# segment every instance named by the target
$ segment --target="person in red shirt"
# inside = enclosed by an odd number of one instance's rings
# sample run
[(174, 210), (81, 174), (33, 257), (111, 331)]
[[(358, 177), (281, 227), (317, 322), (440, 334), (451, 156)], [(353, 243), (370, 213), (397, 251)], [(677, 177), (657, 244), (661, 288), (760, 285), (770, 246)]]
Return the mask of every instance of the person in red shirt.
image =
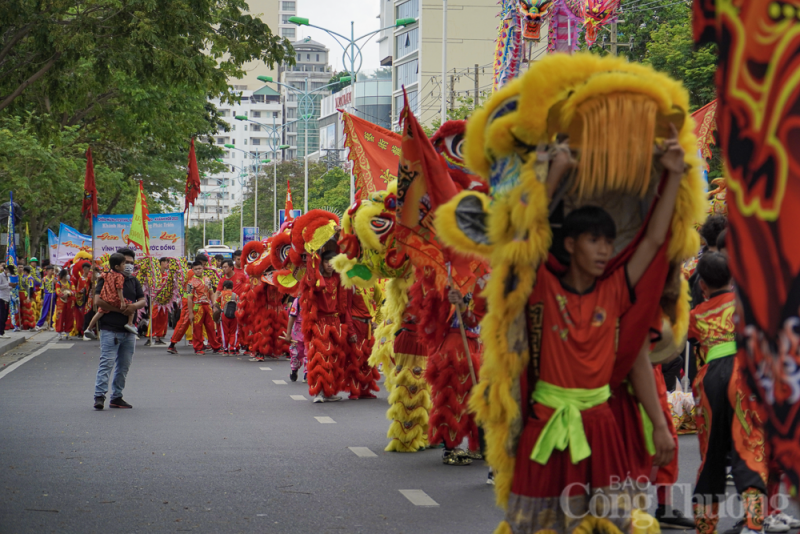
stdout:
[[(168, 308), (159, 305), (156, 303), (153, 304), (153, 322), (152, 324), (154, 341), (154, 345), (163, 345), (165, 344), (162, 338), (166, 336), (168, 325)], [(157, 287), (162, 287), (169, 275), (169, 260), (166, 258), (160, 258), (159, 263), (160, 281)], [(144, 345), (150, 345), (149, 339)]]
[(221, 310), (221, 329), (222, 333), (221, 338), (223, 353), (227, 355), (235, 353), (236, 348), (238, 344), (237, 332), (238, 332), (235, 314), (238, 297), (233, 291), (233, 282), (230, 280), (221, 281), (222, 290), (217, 297), (217, 302)]
[(60, 339), (68, 339), (72, 330), (74, 321), (73, 313), (75, 296), (73, 288), (69, 280), (69, 271), (63, 268), (58, 275), (58, 280), (56, 284), (56, 294), (57, 296), (55, 318), (56, 331)]
[[(630, 488), (625, 486), (632, 465), (621, 428), (610, 406), (612, 374), (616, 364), (619, 320), (634, 304), (637, 285), (665, 245), (684, 170), (684, 156), (675, 127), (671, 126), (672, 135), (660, 146), (660, 162), (667, 174), (648, 222), (629, 258), (612, 269), (608, 269), (615, 252), (616, 226), (612, 217), (599, 206), (583, 206), (570, 212), (564, 220), (561, 235), (569, 261), (564, 271), (546, 260), (538, 266), (526, 313), (530, 358), (524, 374), (530, 397), (524, 400), (524, 415), (505, 520), (498, 529), (503, 532), (570, 531), (591, 517), (614, 525), (598, 527), (630, 532), (632, 517)], [(627, 376), (635, 395), (652, 423), (653, 466), (666, 465), (671, 461), (676, 447), (658, 398), (654, 375), (648, 355), (649, 341), (644, 334), (639, 351)], [(548, 198), (553, 198), (561, 182), (575, 164), (566, 145), (559, 145), (550, 163), (546, 184)], [(603, 496), (604, 511), (589, 506)]]
[(693, 385), (696, 408), (697, 435), (700, 443), (701, 463), (698, 473), (693, 500), (696, 531), (701, 534), (715, 532), (719, 516), (719, 501), (726, 493), (726, 452), (730, 451), (732, 473), (737, 491), (741, 496), (745, 513), (745, 525), (741, 534), (753, 534), (764, 530), (764, 512), (766, 508), (766, 484), (769, 474), (762, 422), (742, 383), (744, 379), (736, 353), (735, 326), (734, 316), (736, 307), (735, 295), (731, 289), (731, 277), (726, 257), (718, 252), (707, 252), (699, 260), (697, 266), (699, 281), (705, 300), (690, 312), (689, 339), (698, 346), (698, 354), (702, 362)]
[[(240, 303), (246, 293), (249, 285), (249, 276), (244, 269), (241, 262), (242, 254), (241, 250), (238, 249), (233, 253), (232, 257), (234, 264), (234, 272), (243, 278), (244, 282), (244, 286), (240, 288), (240, 291), (234, 287), (234, 292), (238, 295)], [(237, 337), (240, 343), (245, 339), (244, 332), (244, 326), (241, 321), (237, 321)], [(238, 354), (238, 348), (232, 353)]]
[(189, 310), (188, 305), (188, 297), (191, 292), (189, 283), (194, 276), (194, 270), (189, 270), (186, 276), (186, 280), (180, 289), (181, 295), (181, 311), (179, 319), (175, 327), (167, 352), (171, 354), (178, 354), (176, 344), (186, 335), (189, 341), (193, 331), (189, 328), (193, 325), (189, 320), (188, 314)]
[[(224, 283), (229, 280), (232, 284), (232, 291), (237, 297), (236, 302), (242, 298), (248, 287), (248, 276), (241, 270), (236, 271), (234, 260), (224, 260), (222, 264), (222, 269), (223, 275), (220, 279), (216, 287), (216, 291), (214, 297), (216, 302), (215, 307), (221, 315), (224, 310), (220, 297), (224, 289)], [(226, 336), (229, 341), (228, 346), (228, 353), (234, 354), (238, 352), (238, 335), (228, 335)], [(228, 327), (233, 329), (233, 332), (238, 332), (239, 329), (236, 317), (227, 320)], [(221, 325), (221, 332), (226, 332)], [(237, 340), (233, 343), (230, 343), (231, 340)]]
[(328, 250), (321, 257), (319, 265), (320, 276), (314, 281), (304, 277), (302, 290), (304, 309), (303, 332), (306, 345), (306, 351), (308, 363), (308, 379), (309, 392), (315, 403), (338, 401), (342, 399), (336, 394), (344, 388), (346, 357), (345, 347), (347, 342), (355, 343), (357, 339), (353, 332), (351, 313), (348, 307), (348, 292), (341, 284), (339, 274), (333, 271), (331, 260), (336, 253)]
[(187, 300), (188, 318), (192, 325), (193, 333), (192, 343), (196, 354), (204, 354), (204, 326), (208, 336), (208, 342), (212, 349), (214, 354), (219, 354), (221, 346), (216, 335), (216, 330), (212, 315), (213, 295), (209, 281), (203, 275), (203, 264), (199, 261), (194, 261), (192, 268), (194, 276), (189, 283), (190, 293)]

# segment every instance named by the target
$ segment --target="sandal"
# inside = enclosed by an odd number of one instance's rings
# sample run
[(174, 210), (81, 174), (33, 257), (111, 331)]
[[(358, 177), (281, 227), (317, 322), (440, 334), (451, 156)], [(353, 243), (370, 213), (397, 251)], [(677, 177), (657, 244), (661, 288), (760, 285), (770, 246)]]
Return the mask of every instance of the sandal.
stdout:
[(475, 451), (475, 452), (458, 448), (453, 451), (459, 456), (468, 458), (472, 460), (484, 460), (483, 456), (480, 451)]
[(443, 454), (442, 460), (443, 464), (447, 465), (460, 466), (470, 465), (472, 463), (472, 459), (465, 456), (458, 455), (456, 451), (452, 450), (448, 451), (446, 450)]

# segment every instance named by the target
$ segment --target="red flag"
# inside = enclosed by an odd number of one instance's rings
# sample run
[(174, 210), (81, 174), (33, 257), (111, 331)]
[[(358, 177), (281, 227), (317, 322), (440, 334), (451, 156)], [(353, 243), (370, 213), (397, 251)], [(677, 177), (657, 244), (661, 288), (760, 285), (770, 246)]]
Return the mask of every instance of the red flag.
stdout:
[(344, 125), (345, 145), (349, 150), (348, 158), (353, 162), (353, 172), (355, 179), (356, 199), (363, 199), (373, 192), (385, 190), (388, 183), (396, 178), (395, 174), (398, 167), (401, 139), (399, 135), (351, 114), (342, 111), (342, 120)]
[(293, 205), (291, 193), (290, 183), (287, 179), (287, 193), (285, 207), (285, 221), (293, 220), (291, 213), (293, 209)]
[(91, 147), (88, 147), (86, 154), (87, 158), (84, 189), (84, 195), (82, 205), (82, 215), (91, 221), (93, 216), (99, 213), (97, 201), (97, 192), (95, 180)]
[(196, 157), (194, 145), (194, 138), (192, 138), (191, 143), (189, 156), (188, 171), (185, 190), (185, 211), (189, 209), (190, 204), (194, 205), (200, 192), (200, 177)]

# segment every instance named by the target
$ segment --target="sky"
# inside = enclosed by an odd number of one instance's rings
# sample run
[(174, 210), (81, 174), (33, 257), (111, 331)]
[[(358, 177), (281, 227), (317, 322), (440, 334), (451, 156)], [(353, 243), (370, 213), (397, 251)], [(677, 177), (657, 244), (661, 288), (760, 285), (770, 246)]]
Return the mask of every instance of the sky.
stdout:
[[(379, 0), (298, 0), (297, 9), (297, 16), (307, 18), (311, 23), (349, 37), (350, 33), (350, 22), (355, 21), (354, 30), (356, 38), (371, 31), (379, 29)], [(329, 61), (335, 70), (339, 71), (343, 70), (342, 59), (342, 49), (330, 35), (318, 29), (302, 26), (298, 28), (298, 38), (310, 37), (314, 40), (325, 44), (330, 50)], [(362, 49), (363, 57), (362, 71), (374, 70), (380, 67), (379, 48), (374, 35)], [(362, 46), (365, 39), (358, 43)]]

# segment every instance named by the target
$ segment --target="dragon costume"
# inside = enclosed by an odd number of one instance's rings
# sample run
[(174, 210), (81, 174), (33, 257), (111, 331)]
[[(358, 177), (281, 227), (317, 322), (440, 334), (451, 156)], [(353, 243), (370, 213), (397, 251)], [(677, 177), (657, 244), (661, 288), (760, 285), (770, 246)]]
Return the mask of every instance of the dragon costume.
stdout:
[(797, 448), (800, 435), (800, 338), (800, 248), (795, 237), (800, 218), (800, 145), (794, 131), (799, 113), (798, 68), (800, 41), (800, 27), (797, 22), (800, 5), (796, 0), (777, 2), (754, 0), (745, 2), (694, 0), (694, 36), (699, 44), (714, 42), (719, 46), (719, 63), (716, 79), (718, 98), (716, 118), (728, 192), (727, 201), (729, 232), (727, 241), (729, 262), (737, 290), (740, 340), (738, 357), (746, 371), (747, 384), (759, 399), (766, 416), (766, 431), (776, 464), (786, 472), (795, 496), (800, 485), (800, 455)]
[[(616, 218), (618, 254), (611, 263), (625, 261), (636, 243), (661, 182), (661, 168), (651, 160), (654, 140), (666, 137), (671, 122), (678, 130), (688, 168), (681, 182), (667, 242), (640, 281), (635, 304), (619, 323), (619, 344), (610, 385), (621, 406), (613, 410), (620, 425), (626, 425), (626, 449), (632, 465), (639, 461), (636, 450), (645, 450), (637, 411), (623, 383), (652, 324), (663, 308), (671, 320), (676, 339), (681, 339), (688, 323), (688, 298), (685, 285), (678, 281), (679, 264), (699, 249), (699, 238), (693, 226), (705, 216), (705, 199), (691, 120), (687, 120), (688, 96), (680, 84), (644, 65), (630, 64), (619, 58), (579, 54), (574, 56), (552, 55), (538, 62), (523, 76), (498, 92), (468, 121), (466, 159), (469, 167), (489, 181), (492, 197), (471, 191), (462, 192), (436, 212), (436, 228), (441, 238), (460, 251), (489, 258), (492, 271), (485, 293), (489, 310), (481, 326), (485, 349), (480, 381), (469, 402), (486, 434), (488, 460), (495, 472), (497, 501), (508, 513), (496, 532), (572, 532), (587, 528), (619, 533), (621, 524), (591, 515), (573, 521), (565, 517), (555, 501), (527, 496), (516, 474), (519, 455), (526, 459), (532, 451), (519, 445), (531, 406), (528, 398), (537, 381), (541, 314), (558, 312), (527, 304), (535, 287), (538, 268), (546, 261), (559, 264), (550, 252), (554, 232), (550, 220), (561, 221), (564, 213), (587, 204), (600, 205)], [(569, 134), (570, 146), (578, 152), (578, 164), (572, 180), (548, 198), (544, 182), (548, 172), (546, 147), (560, 134)], [(623, 517), (631, 518), (631, 511), (619, 510)], [(633, 473), (644, 469), (631, 465)], [(606, 456), (609, 451), (591, 451)]]

